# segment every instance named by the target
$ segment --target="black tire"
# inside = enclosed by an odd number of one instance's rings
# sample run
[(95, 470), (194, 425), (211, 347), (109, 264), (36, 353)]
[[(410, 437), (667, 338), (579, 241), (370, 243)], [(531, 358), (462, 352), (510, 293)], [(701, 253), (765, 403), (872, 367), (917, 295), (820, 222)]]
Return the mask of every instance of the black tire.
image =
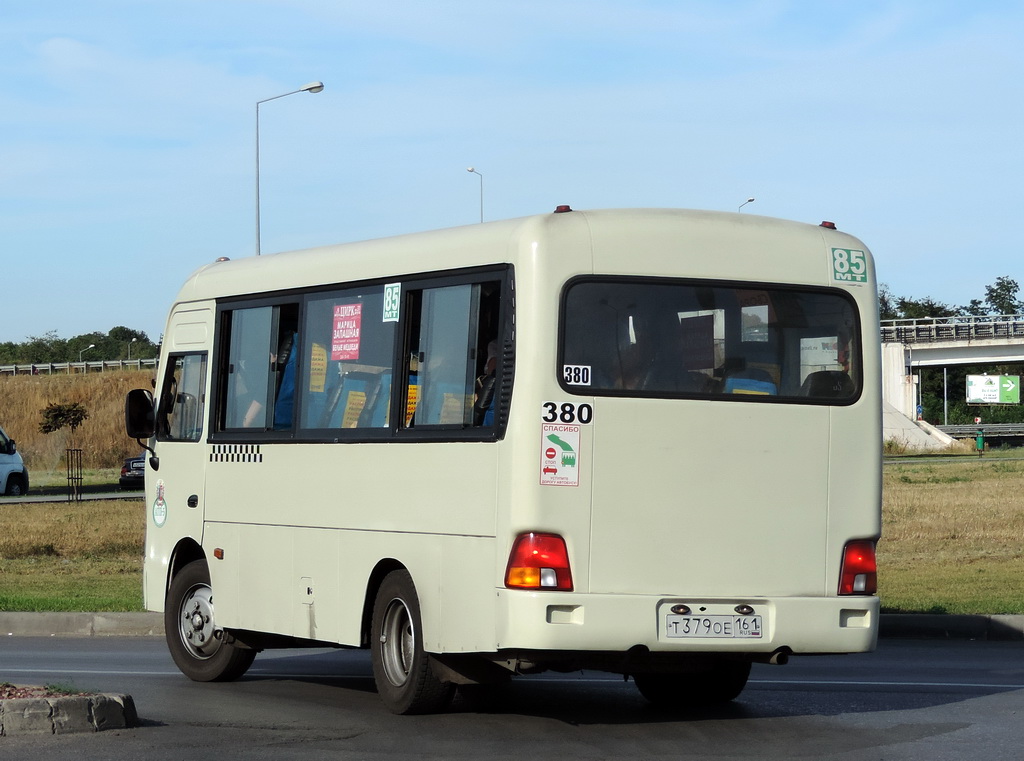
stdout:
[(393, 714), (420, 714), (442, 711), (449, 705), (455, 692), (455, 686), (438, 678), (432, 669), (430, 656), (423, 650), (422, 629), (419, 602), (410, 574), (404, 570), (397, 570), (386, 576), (376, 595), (371, 624), (371, 657), (375, 681), (381, 700)]
[(206, 560), (197, 560), (186, 565), (173, 579), (166, 600), (164, 618), (166, 640), (174, 662), (187, 677), (195, 681), (230, 681), (238, 678), (251, 666), (256, 654), (255, 650), (237, 647), (224, 641), (225, 632), (217, 626), (214, 616), (213, 597), (208, 566)]
[(11, 474), (8, 478), (5, 493), (6, 496), (23, 496), (26, 492), (22, 476), (18, 474)]
[(749, 676), (751, 665), (749, 661), (733, 659), (722, 659), (714, 662), (709, 670), (696, 673), (643, 673), (634, 675), (635, 684), (642, 695), (653, 704), (673, 708), (683, 708), (715, 705), (732, 701), (743, 691)]

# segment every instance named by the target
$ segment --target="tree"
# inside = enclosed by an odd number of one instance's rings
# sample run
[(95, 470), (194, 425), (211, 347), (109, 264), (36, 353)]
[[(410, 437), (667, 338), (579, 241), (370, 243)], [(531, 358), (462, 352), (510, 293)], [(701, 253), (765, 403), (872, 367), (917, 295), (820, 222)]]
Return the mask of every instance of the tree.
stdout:
[(21, 345), (21, 362), (35, 364), (67, 361), (68, 351), (68, 342), (57, 335), (56, 331), (49, 331), (40, 336), (29, 336), (27, 342)]
[(88, 412), (82, 403), (75, 402), (64, 402), (62, 403), (51, 403), (41, 411), (42, 419), (39, 429), (42, 434), (49, 434), (66, 427), (70, 428), (72, 443), (75, 432), (89, 416)]
[(159, 345), (151, 342), (145, 332), (131, 329), (123, 326), (116, 326), (107, 333), (95, 332), (83, 334), (67, 339), (60, 338), (54, 330), (39, 336), (30, 336), (24, 343), (0, 342), (0, 364), (42, 364), (85, 361), (109, 360), (140, 359), (152, 359), (159, 355)]
[(897, 297), (893, 295), (888, 285), (883, 283), (878, 287), (879, 311), (879, 316), (881, 320), (891, 320), (898, 319), (900, 316), (898, 312)]
[(994, 284), (986, 287), (985, 303), (989, 306), (991, 314), (1002, 315), (1016, 315), (1024, 311), (1024, 303), (1017, 296), (1019, 289), (1018, 283), (1009, 277), (1003, 276), (998, 278)]

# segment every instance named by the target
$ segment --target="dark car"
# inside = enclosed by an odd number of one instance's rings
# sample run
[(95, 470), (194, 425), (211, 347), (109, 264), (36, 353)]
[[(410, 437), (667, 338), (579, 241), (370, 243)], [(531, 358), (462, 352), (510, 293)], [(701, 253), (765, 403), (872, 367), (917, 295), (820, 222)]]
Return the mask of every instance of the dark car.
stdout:
[(119, 485), (121, 489), (128, 490), (136, 490), (143, 489), (145, 485), (144, 477), (145, 475), (145, 454), (126, 459), (122, 468), (119, 480)]

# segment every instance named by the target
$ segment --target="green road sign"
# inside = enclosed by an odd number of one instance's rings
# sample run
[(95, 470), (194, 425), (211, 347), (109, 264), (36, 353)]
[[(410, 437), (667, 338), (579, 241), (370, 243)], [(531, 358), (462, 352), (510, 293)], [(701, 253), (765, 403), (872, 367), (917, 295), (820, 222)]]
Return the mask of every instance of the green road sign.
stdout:
[(986, 375), (967, 375), (967, 402), (975, 404), (1020, 404), (1020, 376)]
[(1006, 404), (1020, 404), (1020, 376), (999, 376), (1000, 380), (999, 387), (999, 403)]

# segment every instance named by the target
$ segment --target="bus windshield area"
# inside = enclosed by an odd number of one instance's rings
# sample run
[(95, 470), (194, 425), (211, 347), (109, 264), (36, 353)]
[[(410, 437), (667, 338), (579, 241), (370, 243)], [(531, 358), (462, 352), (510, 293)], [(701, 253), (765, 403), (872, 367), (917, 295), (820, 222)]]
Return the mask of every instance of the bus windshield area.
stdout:
[(860, 343), (856, 306), (843, 291), (758, 284), (728, 284), (700, 281), (595, 278), (575, 281), (565, 290), (562, 306), (561, 382), (567, 390), (597, 394), (662, 397), (696, 397), (754, 401), (779, 401), (845, 404), (856, 400), (861, 388)]

